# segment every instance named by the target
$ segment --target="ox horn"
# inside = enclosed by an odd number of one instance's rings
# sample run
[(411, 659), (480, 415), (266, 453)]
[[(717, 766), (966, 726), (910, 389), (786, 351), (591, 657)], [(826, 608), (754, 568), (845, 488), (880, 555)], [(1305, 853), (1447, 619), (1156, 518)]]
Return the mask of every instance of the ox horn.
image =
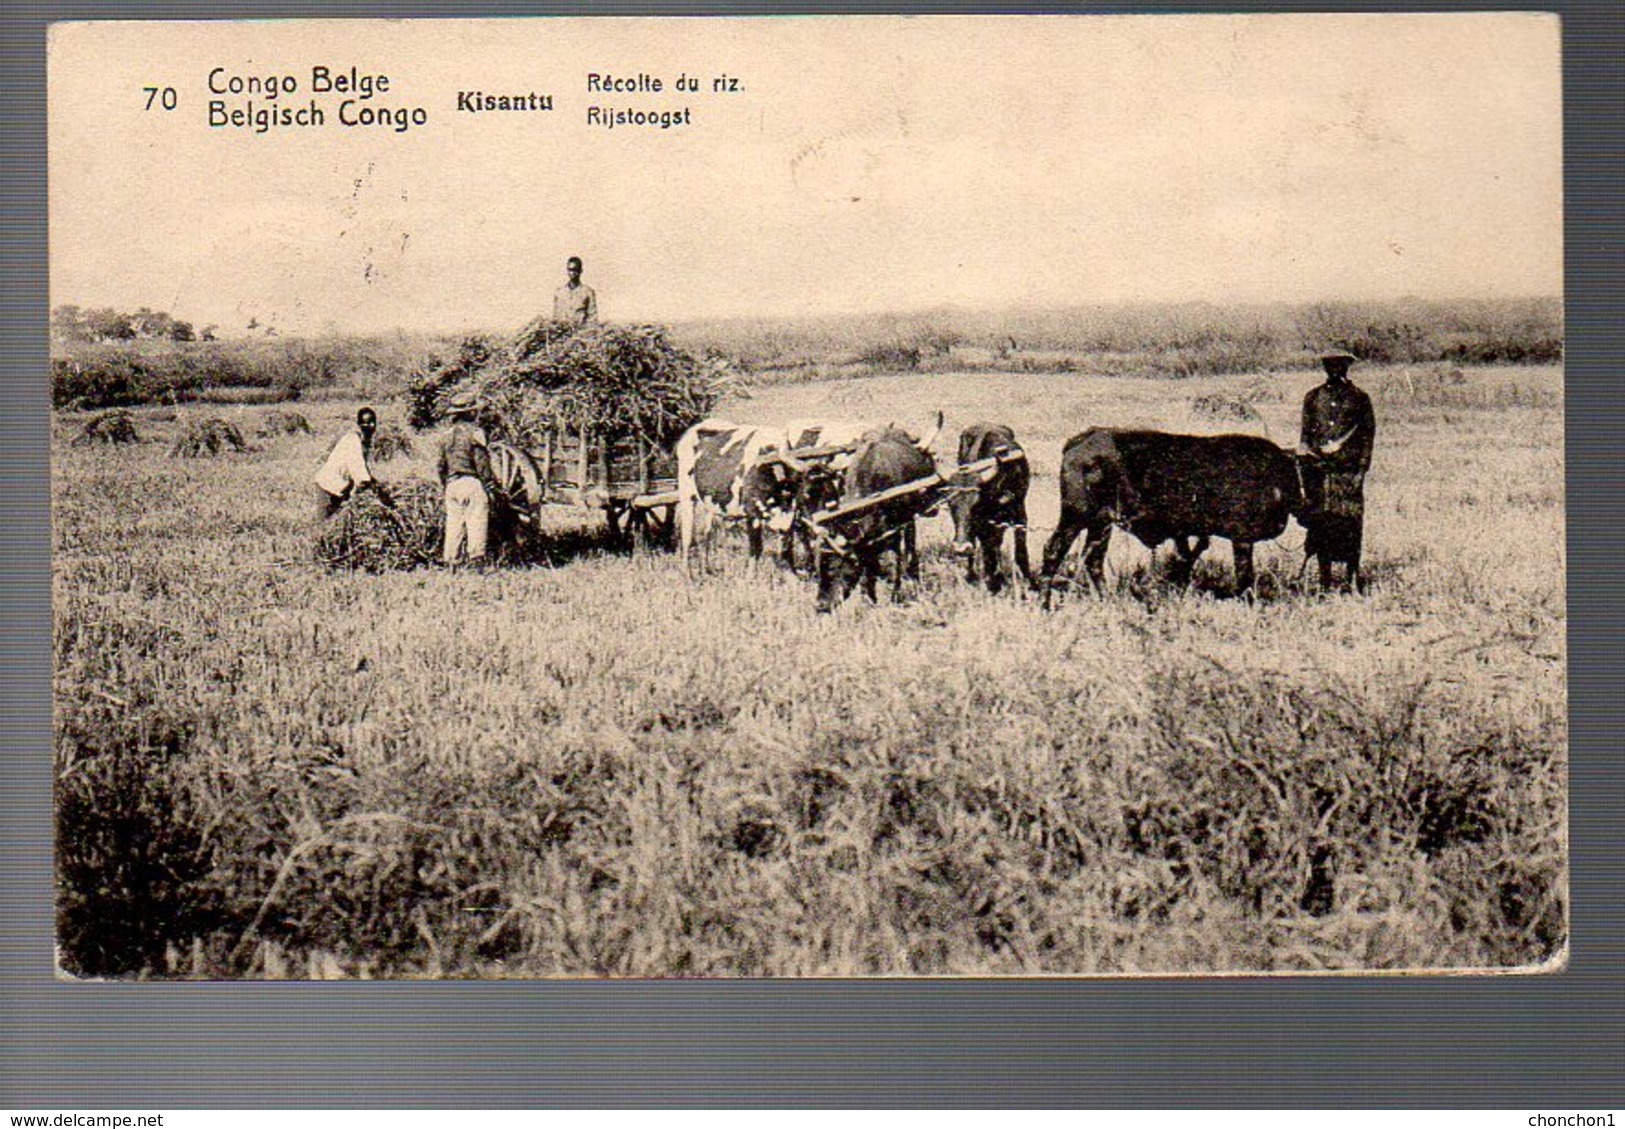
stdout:
[(920, 449), (929, 453), (941, 434), (945, 424), (945, 413), (940, 410), (936, 414), (935, 426), (928, 438), (918, 444)]

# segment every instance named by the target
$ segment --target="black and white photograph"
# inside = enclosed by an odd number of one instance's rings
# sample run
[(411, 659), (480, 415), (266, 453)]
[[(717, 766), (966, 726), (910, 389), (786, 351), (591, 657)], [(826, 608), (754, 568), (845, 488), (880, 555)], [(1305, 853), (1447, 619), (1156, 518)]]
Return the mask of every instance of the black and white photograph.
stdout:
[(56, 977), (156, 981), (1170, 976), (1557, 973), (1570, 955), (1564, 423), (1563, 76), (1555, 15), (1487, 13), (58, 22), (47, 42)]

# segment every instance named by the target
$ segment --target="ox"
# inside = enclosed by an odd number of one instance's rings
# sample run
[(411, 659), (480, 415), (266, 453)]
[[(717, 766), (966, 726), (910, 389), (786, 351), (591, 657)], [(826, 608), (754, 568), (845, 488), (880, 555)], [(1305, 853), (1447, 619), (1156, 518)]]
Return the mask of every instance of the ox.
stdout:
[(987, 459), (1006, 459), (985, 475), (973, 478), (962, 473), (954, 477), (948, 506), (954, 527), (953, 551), (966, 560), (966, 581), (973, 584), (978, 580), (977, 553), (980, 549), (981, 577), (990, 593), (998, 593), (1005, 585), (1000, 552), (1006, 528), (1012, 533), (1015, 566), (1029, 586), (1036, 586), (1028, 555), (1026, 500), (1030, 482), (1030, 469), (1010, 427), (987, 423), (973, 423), (961, 433), (958, 452), (959, 466)]
[[(812, 549), (809, 532), (802, 521), (804, 476), (810, 464), (792, 459), (782, 462), (774, 477), (775, 501), (779, 509), (769, 518), (769, 525), (782, 535), (781, 560), (793, 571), (798, 571), (797, 548), (799, 544), (803, 559), (812, 561)], [(786, 449), (790, 451), (824, 447), (855, 447), (865, 434), (878, 429), (875, 424), (862, 421), (805, 419), (795, 419), (786, 424)], [(836, 470), (844, 469), (850, 456), (837, 454), (829, 459), (827, 465)]]
[[(898, 499), (844, 519), (838, 529), (826, 531), (819, 539), (814, 553), (819, 584), (816, 610), (827, 613), (844, 600), (852, 588), (861, 584), (867, 597), (873, 602), (884, 552), (894, 552), (893, 597), (900, 595), (902, 579), (914, 557), (914, 527), (920, 504), (918, 496)], [(815, 514), (839, 503), (865, 498), (899, 486), (937, 477), (934, 458), (911, 435), (892, 427), (869, 433), (859, 443), (844, 471), (829, 467), (805, 466), (796, 468), (803, 474), (798, 504), (807, 512)]]
[[(779, 466), (774, 478), (776, 503), (783, 508), (770, 519), (769, 524), (783, 533), (782, 559), (793, 571), (797, 571), (797, 545), (802, 549), (801, 556), (809, 561), (813, 559), (812, 534), (804, 519), (809, 510), (808, 496), (819, 495), (826, 502), (840, 493), (840, 474), (850, 465), (851, 453), (825, 455), (826, 461), (812, 462), (792, 457), (773, 460)], [(785, 425), (787, 452), (820, 448), (849, 448), (854, 451), (866, 436), (884, 431), (894, 431), (901, 436), (909, 434), (888, 423), (883, 427), (867, 422), (839, 420), (797, 419)], [(944, 415), (938, 411), (930, 436), (924, 441), (908, 439), (928, 454), (944, 427)], [(818, 481), (808, 483), (806, 474), (816, 468), (837, 473), (820, 475)], [(912, 567), (917, 576), (916, 561)]]
[(1113, 524), (1121, 526), (1154, 551), (1163, 541), (1174, 540), (1178, 556), (1173, 575), (1177, 584), (1188, 584), (1192, 569), (1213, 535), (1232, 541), (1237, 593), (1249, 592), (1254, 578), (1253, 543), (1278, 537), (1292, 514), (1303, 520), (1305, 505), (1293, 454), (1260, 437), (1237, 435), (1206, 437), (1133, 430), (1091, 429), (1071, 439), (1063, 449), (1060, 476), (1062, 515), (1044, 550), (1042, 581), (1047, 606), (1062, 561), (1079, 533), (1087, 530), (1083, 561), (1095, 592), (1104, 592), (1103, 563)]
[(752, 557), (761, 556), (763, 531), (772, 513), (781, 506), (782, 488), (775, 468), (759, 465), (760, 456), (785, 449), (785, 430), (709, 418), (691, 428), (676, 443), (678, 500), (675, 515), (683, 561), (689, 562), (702, 519), (715, 515), (744, 522)]

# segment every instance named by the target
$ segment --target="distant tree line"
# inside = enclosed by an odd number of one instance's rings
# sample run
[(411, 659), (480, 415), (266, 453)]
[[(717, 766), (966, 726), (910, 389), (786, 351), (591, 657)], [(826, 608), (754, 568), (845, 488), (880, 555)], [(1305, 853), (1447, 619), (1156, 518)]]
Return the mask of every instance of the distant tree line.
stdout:
[(52, 310), (51, 329), (53, 337), (61, 344), (129, 341), (141, 339), (155, 339), (182, 342), (215, 340), (217, 325), (206, 325), (199, 335), (191, 323), (174, 317), (169, 313), (142, 307), (132, 313), (105, 307), (86, 309), (74, 304), (62, 304)]

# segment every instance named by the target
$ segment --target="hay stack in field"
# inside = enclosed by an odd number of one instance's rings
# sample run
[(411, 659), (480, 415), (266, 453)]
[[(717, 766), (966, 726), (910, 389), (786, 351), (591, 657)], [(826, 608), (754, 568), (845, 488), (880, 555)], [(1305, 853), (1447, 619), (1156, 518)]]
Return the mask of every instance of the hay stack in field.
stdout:
[(684, 431), (710, 413), (732, 382), (727, 367), (716, 359), (700, 360), (674, 346), (661, 326), (589, 325), (579, 327), (539, 318), (499, 349), (483, 337), (466, 341), (458, 357), (419, 376), (412, 384), (413, 426), (428, 426), (445, 418), (445, 406), (458, 392), (471, 391), (478, 402), (481, 421), (493, 437), (529, 446), (550, 428), (638, 436), (666, 448)]
[(1222, 421), (1258, 421), (1261, 417), (1250, 401), (1244, 398), (1216, 393), (1193, 398), (1190, 405), (1196, 415)]
[(312, 429), (307, 419), (297, 411), (275, 410), (266, 414), (262, 419), (256, 433), (258, 437), (265, 438), (290, 434), (310, 434)]
[(170, 449), (170, 456), (190, 458), (212, 456), (228, 451), (242, 452), (249, 449), (240, 431), (234, 424), (220, 418), (208, 418), (191, 422)]
[(440, 554), (443, 526), (443, 493), (437, 484), (415, 481), (390, 489), (358, 490), (322, 528), (315, 544), (315, 558), (330, 568), (379, 572), (412, 568), (433, 562)]
[(79, 435), (71, 441), (73, 446), (82, 446), (102, 444), (111, 445), (137, 444), (140, 440), (132, 414), (121, 409), (98, 414), (86, 422)]
[(401, 428), (392, 424), (380, 423), (373, 437), (369, 457), (371, 461), (380, 462), (389, 461), (398, 456), (410, 454), (412, 450), (412, 442), (410, 436)]

